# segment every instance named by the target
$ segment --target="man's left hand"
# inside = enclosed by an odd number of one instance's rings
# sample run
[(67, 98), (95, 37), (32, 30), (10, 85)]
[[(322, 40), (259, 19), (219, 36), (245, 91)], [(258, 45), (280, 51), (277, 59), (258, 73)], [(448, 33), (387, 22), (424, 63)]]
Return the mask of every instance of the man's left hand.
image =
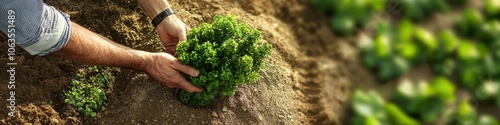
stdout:
[(168, 53), (173, 55), (176, 56), (176, 48), (177, 44), (181, 41), (186, 41), (187, 39), (187, 34), (190, 29), (186, 24), (175, 15), (171, 15), (167, 17), (156, 27), (159, 37), (163, 44), (167, 52)]

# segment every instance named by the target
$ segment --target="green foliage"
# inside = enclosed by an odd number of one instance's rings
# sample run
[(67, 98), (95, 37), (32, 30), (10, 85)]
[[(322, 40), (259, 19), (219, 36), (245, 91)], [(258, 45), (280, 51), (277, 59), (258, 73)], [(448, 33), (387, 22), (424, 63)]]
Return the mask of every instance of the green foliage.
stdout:
[(479, 115), (475, 108), (466, 100), (462, 100), (458, 105), (456, 110), (452, 113), (450, 117), (455, 120), (449, 122), (449, 119), (445, 122), (449, 125), (499, 125), (499, 124), (496, 118), (492, 116), (488, 115)]
[(406, 73), (410, 69), (409, 63), (405, 59), (398, 55), (394, 55), (394, 51), (393, 43), (391, 43), (391, 37), (387, 32), (386, 34), (382, 34), (378, 35), (373, 43), (369, 38), (365, 43), (362, 48), (362, 54), (363, 52), (362, 60), (369, 68), (373, 69), (378, 73), (380, 80), (385, 81), (389, 80), (402, 74)]
[[(362, 59), (365, 65), (377, 72), (380, 80), (385, 82), (406, 73), (410, 70), (411, 64), (412, 61), (421, 56), (417, 43), (412, 42), (413, 38), (406, 38), (411, 37), (413, 32), (405, 31), (399, 33), (402, 37), (395, 37), (393, 34), (395, 33), (391, 26), (390, 28), (389, 22), (382, 21), (384, 23), (379, 23), (374, 41), (368, 38), (364, 38), (361, 46), (362, 52)], [(403, 27), (412, 28), (411, 25), (400, 25)]]
[(479, 28), (477, 32), (480, 33), (477, 35), (477, 39), (481, 41), (486, 43), (487, 44), (492, 44), (497, 41), (500, 37), (498, 34), (500, 34), (500, 22), (497, 20), (491, 20), (489, 21), (483, 22)]
[(440, 113), (444, 112), (444, 107), (454, 102), (455, 98), (455, 88), (450, 81), (443, 77), (438, 77), (430, 84), (426, 82), (421, 82), (417, 84), (412, 83), (408, 81), (403, 81), (396, 89), (393, 96), (393, 101), (405, 111), (412, 115), (417, 116), (424, 121), (428, 122), (436, 120)]
[(392, 123), (396, 124), (397, 125), (419, 125), (420, 123), (416, 120), (410, 117), (406, 114), (396, 105), (391, 103), (387, 103), (384, 107), (385, 112), (387, 112), (387, 114)]
[[(478, 124), (498, 124), (495, 118), (488, 116), (480, 116), (468, 102), (461, 102), (457, 109), (446, 108), (456, 101), (455, 85), (450, 81), (457, 81), (461, 87), (465, 87), (473, 97), (483, 102), (496, 102), (500, 108), (500, 14), (499, 8), (494, 6), (500, 6), (500, 2), (493, 0), (485, 0), (486, 4), (496, 4), (494, 5), (485, 5), (484, 18), (482, 12), (468, 7), (458, 17), (454, 26), (454, 32), (450, 29), (437, 29), (438, 32), (414, 25), (410, 20), (422, 20), (432, 13), (439, 11), (447, 11), (444, 2), (464, 5), (469, 0), (401, 0), (403, 4), (403, 18), (396, 29), (391, 28), (392, 24), (387, 21), (382, 21), (373, 36), (373, 41), (369, 38), (360, 39), (361, 43), (361, 61), (369, 68), (373, 70), (383, 82), (396, 78), (400, 75), (406, 73), (412, 65), (428, 65), (431, 69), (434, 80), (430, 83), (423, 81), (417, 84), (405, 81), (397, 86), (390, 103), (384, 104), (385, 112), (390, 124), (419, 124), (412, 122), (417, 120), (423, 123), (435, 123), (442, 115), (447, 122), (447, 117), (451, 116), (453, 120), (460, 119), (451, 124), (473, 125)], [(370, 123), (380, 123), (374, 116), (365, 117), (364, 121), (370, 121)], [(402, 63), (388, 63), (390, 62), (405, 62), (404, 70), (398, 70)], [(359, 119), (359, 115), (354, 118)]]
[(479, 28), (480, 28), (482, 23), (484, 22), (484, 18), (479, 11), (475, 10), (471, 8), (467, 8), (458, 19), (455, 25), (456, 28), (458, 32), (461, 35), (469, 37), (474, 37), (478, 35)]
[(500, 83), (496, 82), (497, 81), (493, 81), (487, 80), (489, 81), (483, 81), (483, 83), (477, 87), (475, 93), (474, 92), (475, 96), (476, 97), (480, 100), (484, 100), (493, 99), (498, 95), (500, 94)]
[(437, 40), (431, 32), (423, 28), (419, 27), (417, 27), (414, 32), (415, 34), (415, 38), (416, 42), (422, 47), (420, 47), (423, 52), (425, 52), (426, 56), (430, 56), (434, 54), (438, 48), (439, 46), (439, 42), (438, 44)]
[(440, 38), (440, 50), (444, 50), (444, 53), (449, 55), (453, 53), (456, 49), (459, 43), (459, 39), (457, 37), (451, 30), (447, 29), (446, 30), (442, 30), (439, 35), (440, 35), (439, 40)]
[(492, 116), (487, 115), (483, 115), (481, 116), (480, 116), (478, 120), (477, 125), (499, 125), (499, 124), (496, 118)]
[(483, 55), (482, 54), (480, 50), (479, 46), (476, 45), (471, 42), (467, 41), (463, 42), (462, 41), (458, 48), (458, 57), (460, 61), (467, 65), (468, 64), (474, 64), (479, 62)]
[(407, 61), (397, 56), (393, 56), (384, 60), (382, 60), (378, 70), (378, 75), (381, 81), (387, 81), (396, 77), (407, 72), (410, 68), (410, 67)]
[(471, 106), (471, 105), (468, 101), (464, 100), (458, 105), (458, 108), (456, 112), (457, 122), (458, 125), (473, 125), (476, 121), (477, 117), (477, 113), (473, 106)]
[(459, 43), (459, 40), (454, 33), (450, 30), (442, 30), (439, 34), (438, 46), (436, 52), (433, 53), (430, 58), (431, 64), (431, 70), (436, 74), (442, 76), (448, 76), (448, 77), (452, 76), (456, 68), (456, 62), (454, 58), (452, 58), (456, 50)]
[(383, 98), (379, 94), (374, 91), (363, 92), (359, 90), (356, 90), (352, 99), (351, 105), (352, 105), (353, 116), (351, 120), (351, 125), (367, 125), (373, 123), (385, 125), (399, 125), (403, 124), (408, 125), (418, 125), (421, 123), (428, 123), (437, 120), (439, 116), (444, 113), (446, 107), (455, 102), (455, 89), (452, 83), (447, 79), (443, 77), (438, 77), (430, 83), (423, 82), (416, 84), (406, 81), (402, 82), (397, 88), (393, 95), (392, 102), (385, 102)]
[(445, 107), (452, 105), (455, 101), (455, 89), (452, 83), (444, 77), (438, 77), (430, 83), (422, 82), (418, 84), (414, 84), (409, 82), (404, 82), (399, 85), (393, 96), (393, 102), (386, 102), (377, 92), (373, 91), (364, 92), (356, 89), (351, 103), (352, 113), (350, 124), (353, 125), (418, 125), (422, 123), (435, 123), (440, 115), (444, 116), (442, 120), (447, 124), (452, 125), (498, 125), (497, 119), (488, 115), (482, 115), (478, 117), (478, 114), (474, 107), (467, 101), (463, 100), (459, 102), (458, 106), (446, 112)]
[(364, 92), (357, 90), (354, 94), (352, 101), (352, 109), (354, 113), (354, 116), (351, 122), (352, 125), (384, 125), (388, 124), (389, 121), (388, 121), (386, 113), (384, 111), (384, 101), (382, 97), (377, 93), (374, 91)]
[(266, 42), (261, 42), (261, 36), (259, 31), (250, 27), (246, 24), (238, 23), (235, 16), (231, 15), (226, 17), (219, 16), (215, 16), (212, 24), (204, 23), (198, 27), (190, 30), (187, 41), (179, 43), (177, 47), (178, 60), (183, 64), (191, 65), (200, 71), (199, 77), (186, 77), (193, 85), (206, 88), (203, 92), (196, 93), (192, 93), (182, 90), (180, 94), (180, 100), (188, 105), (199, 106), (204, 106), (208, 104), (218, 95), (229, 96), (233, 94), (237, 86), (249, 82), (255, 82), (259, 76), (258, 71), (263, 68), (264, 64), (263, 60), (271, 54), (271, 46)]
[(446, 58), (446, 59), (438, 61), (432, 63), (431, 68), (432, 72), (436, 74), (437, 75), (445, 76), (450, 77), (452, 76), (455, 70), (456, 66), (456, 65), (455, 61), (451, 58)]
[(65, 98), (64, 102), (74, 107), (78, 111), (82, 113), (87, 116), (96, 117), (96, 110), (103, 110), (105, 109), (107, 97), (106, 98), (105, 90), (110, 82), (114, 80), (114, 76), (111, 74), (111, 70), (110, 68), (95, 66), (94, 66), (83, 69), (79, 69), (79, 73), (75, 76), (77, 77), (71, 81), (70, 86), (70, 90), (64, 93)]
[(356, 26), (354, 21), (351, 17), (345, 16), (336, 16), (338, 17), (333, 17), (330, 21), (331, 28), (338, 33), (344, 35), (348, 35), (354, 32)]
[(330, 25), (334, 32), (341, 35), (348, 36), (352, 35), (356, 30), (357, 27), (365, 27), (368, 22), (369, 22), (373, 12), (378, 12), (382, 11), (385, 7), (386, 0), (311, 0), (313, 6), (317, 7), (320, 10), (327, 14), (330, 18)]
[(485, 16), (486, 14), (489, 18), (493, 18), (500, 19), (500, 2), (497, 0), (484, 0), (484, 10)]
[(419, 21), (424, 19), (426, 17), (431, 15), (436, 12), (447, 12), (451, 9), (445, 0), (399, 0), (399, 1), (402, 5), (403, 16), (410, 19)]
[(458, 5), (462, 5), (462, 6), (468, 3), (470, 1), (468, 0), (447, 0), (445, 1), (451, 4)]
[[(493, 74), (488, 74), (487, 70), (496, 70), (494, 69), (487, 69), (487, 67), (485, 66), (489, 66), (491, 65), (484, 65), (482, 64), (486, 63), (489, 51), (484, 44), (478, 43), (474, 43), (467, 41), (463, 42), (461, 42), (457, 50), (457, 57), (459, 61), (459, 64), (458, 73), (460, 77), (460, 83), (470, 90), (474, 90), (486, 77), (484, 76), (495, 75)], [(493, 63), (495, 62), (491, 62), (489, 63)]]
[(444, 77), (437, 77), (432, 81), (432, 85), (431, 86), (435, 92), (435, 93), (440, 100), (446, 104), (450, 104), (454, 102), (456, 98), (455, 93), (455, 87), (452, 83), (451, 81)]

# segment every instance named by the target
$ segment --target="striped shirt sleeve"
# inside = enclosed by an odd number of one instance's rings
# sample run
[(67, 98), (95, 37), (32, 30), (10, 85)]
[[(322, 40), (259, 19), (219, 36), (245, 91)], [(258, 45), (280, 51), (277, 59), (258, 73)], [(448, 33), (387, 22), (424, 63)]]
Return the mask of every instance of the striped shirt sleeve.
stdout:
[[(17, 0), (0, 0), (2, 3), (0, 6), (0, 30), (7, 35), (8, 25), (14, 25), (15, 32), (12, 34), (15, 34), (14, 38), (16, 44), (28, 52), (32, 55), (36, 55), (43, 56), (56, 51), (64, 47), (70, 38), (71, 30), (69, 15), (58, 10), (51, 6), (46, 5), (40, 0), (29, 0), (25, 1)], [(11, 15), (15, 15), (14, 23), (8, 23), (9, 19), (7, 17)], [(8, 11), (16, 12), (13, 14), (9, 14)]]

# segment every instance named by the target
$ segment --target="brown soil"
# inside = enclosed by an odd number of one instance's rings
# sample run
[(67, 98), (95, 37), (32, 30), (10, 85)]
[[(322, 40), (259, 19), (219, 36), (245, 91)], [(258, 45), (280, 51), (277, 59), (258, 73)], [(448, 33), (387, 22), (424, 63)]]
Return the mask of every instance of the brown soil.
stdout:
[[(204, 22), (210, 22), (214, 15), (222, 15), (233, 14), (240, 20), (262, 31), (264, 39), (273, 45), (272, 56), (266, 60), (266, 68), (260, 73), (261, 77), (255, 84), (242, 85), (237, 90), (234, 96), (216, 99), (211, 105), (201, 108), (197, 108), (184, 105), (177, 99), (177, 90), (167, 88), (143, 73), (126, 69), (122, 69), (115, 73), (116, 81), (113, 85), (113, 92), (108, 94), (108, 105), (105, 111), (99, 112), (97, 118), (89, 118), (85, 117), (63, 102), (62, 92), (68, 89), (68, 84), (81, 64), (53, 56), (40, 57), (32, 56), (18, 48), (18, 68), (16, 78), (16, 103), (18, 108), (16, 118), (7, 117), (8, 109), (0, 108), (1, 123), (6, 124), (30, 123), (41, 124), (191, 124), (342, 124), (342, 120), (346, 107), (352, 83), (374, 83), (374, 77), (362, 67), (357, 57), (358, 51), (353, 40), (338, 38), (333, 35), (328, 26), (327, 18), (309, 5), (308, 0), (241, 0), (237, 1), (229, 0), (198, 0), (194, 1), (168, 0), (176, 10), (177, 15), (191, 27), (195, 27)], [(59, 0), (47, 3), (71, 15), (73, 21), (89, 29), (120, 43), (133, 48), (154, 52), (164, 51), (149, 21), (135, 1), (109, 0), (83, 0), (79, 1)], [(9, 97), (7, 87), (0, 87), (0, 94), (4, 104), (9, 104), (4, 100)], [(0, 79), (1, 83), (8, 83), (8, 74), (2, 72)], [(7, 64), (6, 54), (1, 54), (0, 64)], [(5, 36), (1, 36), (1, 44), (6, 44)], [(6, 50), (7, 46), (2, 45), (0, 50)], [(8, 70), (2, 66), (2, 71)]]

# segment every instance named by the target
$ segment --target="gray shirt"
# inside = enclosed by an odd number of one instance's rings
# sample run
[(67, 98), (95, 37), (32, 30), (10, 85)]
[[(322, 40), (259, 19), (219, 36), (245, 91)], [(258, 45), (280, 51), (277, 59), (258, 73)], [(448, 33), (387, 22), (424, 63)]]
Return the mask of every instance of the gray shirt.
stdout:
[(38, 55), (42, 56), (56, 51), (64, 47), (70, 38), (71, 30), (71, 26), (69, 16), (65, 13), (58, 11), (54, 7), (44, 4), (42, 0), (0, 0), (0, 30), (10, 38), (15, 39), (15, 44), (21, 47), (33, 55)]

